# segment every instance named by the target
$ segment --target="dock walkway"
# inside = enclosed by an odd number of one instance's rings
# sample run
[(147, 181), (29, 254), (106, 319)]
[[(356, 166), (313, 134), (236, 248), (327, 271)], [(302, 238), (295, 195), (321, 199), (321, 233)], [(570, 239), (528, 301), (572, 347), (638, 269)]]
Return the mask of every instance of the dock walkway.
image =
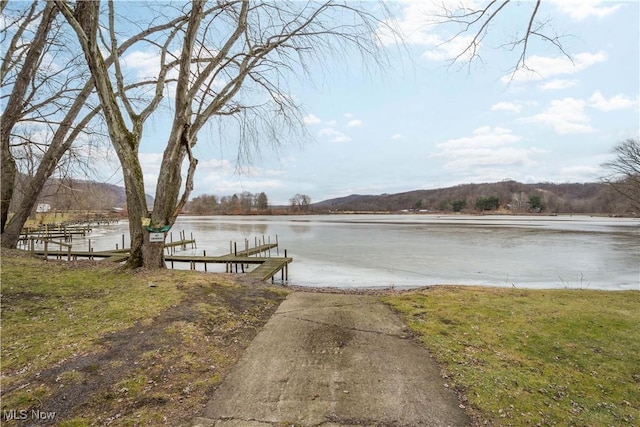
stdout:
[[(245, 272), (245, 265), (258, 265), (247, 272), (247, 277), (264, 281), (269, 279), (273, 280), (279, 271), (283, 281), (288, 280), (288, 266), (294, 259), (287, 256), (286, 251), (284, 257), (258, 256), (253, 255), (270, 253), (270, 249), (278, 249), (278, 243), (265, 243), (251, 248), (247, 245), (246, 249), (218, 256), (207, 256), (205, 250), (204, 255), (179, 255), (169, 254), (165, 255), (165, 261), (172, 269), (175, 262), (188, 263), (191, 269), (195, 270), (197, 264), (203, 264), (206, 272), (208, 264), (226, 264), (226, 273), (232, 273), (234, 265), (236, 272)], [(55, 242), (47, 242), (61, 245), (58, 250), (50, 250), (45, 243), (45, 250), (36, 250), (32, 248), (30, 252), (34, 255), (72, 260), (80, 258), (93, 259), (103, 259), (110, 262), (125, 262), (129, 256), (128, 249), (123, 249), (104, 251), (72, 251), (70, 245), (62, 244)], [(165, 247), (170, 248), (195, 243), (194, 239), (166, 243)], [(64, 251), (62, 246), (67, 247)]]

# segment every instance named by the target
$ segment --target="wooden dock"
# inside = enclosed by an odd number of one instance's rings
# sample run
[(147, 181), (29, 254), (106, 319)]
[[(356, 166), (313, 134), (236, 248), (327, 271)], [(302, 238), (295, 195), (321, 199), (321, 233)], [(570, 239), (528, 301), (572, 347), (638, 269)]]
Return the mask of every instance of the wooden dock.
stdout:
[[(278, 256), (255, 256), (263, 254), (270, 255), (270, 250), (278, 248), (278, 243), (269, 243), (259, 244), (253, 247), (248, 247), (248, 241), (244, 241), (246, 249), (238, 251), (236, 245), (232, 243), (233, 252), (219, 256), (207, 256), (205, 250), (203, 255), (176, 255), (172, 253), (164, 255), (166, 264), (174, 269), (174, 263), (189, 263), (190, 269), (195, 270), (197, 264), (203, 264), (205, 272), (208, 264), (225, 264), (227, 273), (233, 273), (235, 267), (235, 273), (246, 273), (247, 277), (265, 281), (269, 279), (273, 280), (279, 271), (283, 281), (288, 280), (288, 266), (294, 259), (287, 256), (287, 250), (284, 251), (284, 257)], [(80, 258), (93, 259), (103, 259), (110, 262), (125, 262), (129, 255), (127, 249), (120, 249), (104, 251), (71, 251), (71, 245), (53, 241), (45, 241), (45, 250), (35, 250), (32, 245), (30, 252), (34, 255), (49, 257), (54, 257), (58, 259), (76, 260)], [(190, 243), (195, 244), (195, 240), (189, 239), (175, 242), (169, 242), (165, 244), (165, 248), (184, 247)], [(47, 248), (50, 243), (59, 245), (58, 250)], [(250, 265), (256, 265), (247, 271), (244, 269)]]

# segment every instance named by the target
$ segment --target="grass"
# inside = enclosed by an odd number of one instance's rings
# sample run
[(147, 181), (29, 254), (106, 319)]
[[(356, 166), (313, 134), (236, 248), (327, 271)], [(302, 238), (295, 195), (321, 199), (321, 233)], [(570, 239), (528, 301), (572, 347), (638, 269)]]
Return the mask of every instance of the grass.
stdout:
[(447, 286), (383, 297), (384, 301), (396, 309), (442, 367), (449, 386), (456, 389), (479, 422), (497, 426), (547, 426), (562, 425), (585, 426), (635, 426), (640, 424), (640, 291), (618, 292), (575, 290), (520, 290), (514, 289)]
[(13, 425), (17, 422), (6, 419), (9, 412), (38, 410), (56, 412), (56, 425), (65, 426), (112, 425), (179, 425), (197, 414), (215, 386), (221, 381), (253, 337), (286, 295), (281, 289), (259, 286), (251, 287), (238, 285), (227, 276), (186, 271), (124, 272), (111, 265), (89, 262), (71, 263), (33, 259), (13, 251), (2, 250), (2, 300), (1, 323), (2, 425)]

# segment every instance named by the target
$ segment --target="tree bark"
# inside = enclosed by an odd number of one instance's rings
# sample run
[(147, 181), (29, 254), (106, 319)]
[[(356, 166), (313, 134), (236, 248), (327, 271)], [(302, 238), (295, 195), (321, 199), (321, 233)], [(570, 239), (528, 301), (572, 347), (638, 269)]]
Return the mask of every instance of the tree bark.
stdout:
[(3, 247), (5, 243), (4, 235), (5, 225), (7, 223), (9, 211), (9, 207), (13, 194), (17, 170), (15, 160), (12, 155), (9, 148), (9, 141), (3, 138), (2, 141), (1, 153), (2, 157), (1, 166), (1, 173), (0, 177), (1, 181), (0, 204), (1, 208), (0, 227), (0, 232), (3, 235), (2, 242)]

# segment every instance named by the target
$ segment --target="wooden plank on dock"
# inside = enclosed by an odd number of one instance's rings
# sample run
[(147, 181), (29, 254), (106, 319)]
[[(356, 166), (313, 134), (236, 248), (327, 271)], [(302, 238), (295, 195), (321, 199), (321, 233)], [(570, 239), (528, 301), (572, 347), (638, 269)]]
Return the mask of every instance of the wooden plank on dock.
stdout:
[(192, 244), (192, 245), (196, 243), (195, 239), (189, 239), (187, 240), (182, 240), (173, 242), (165, 243), (165, 248), (175, 247), (180, 246), (185, 246), (188, 244)]
[[(97, 252), (81, 251), (72, 251), (68, 253), (73, 257), (90, 258), (110, 258), (116, 256), (124, 257), (128, 257), (128, 254), (118, 253), (114, 251)], [(65, 251), (59, 251), (55, 249), (51, 249), (47, 251), (47, 256), (56, 256), (60, 254), (65, 255), (69, 254)], [(30, 253), (35, 255), (44, 256), (45, 254), (45, 250), (36, 250), (34, 251), (27, 251)]]
[(274, 257), (265, 259), (267, 260), (247, 274), (248, 277), (255, 278), (263, 281), (271, 278), (290, 263), (294, 260), (292, 258)]
[(110, 262), (121, 262), (126, 261), (129, 257), (129, 255), (127, 254), (115, 254), (110, 257), (106, 258), (105, 261)]
[(270, 258), (238, 256), (231, 255), (215, 256), (201, 256), (179, 255), (165, 255), (164, 257), (165, 261), (184, 262), (188, 263), (192, 262), (203, 263), (226, 263), (249, 264), (260, 264)]
[(270, 249), (275, 249), (278, 245), (275, 243), (266, 243), (268, 244), (264, 244), (245, 250), (237, 251), (236, 255), (232, 254), (233, 255), (239, 257), (246, 257), (260, 253), (265, 252), (266, 252)]

